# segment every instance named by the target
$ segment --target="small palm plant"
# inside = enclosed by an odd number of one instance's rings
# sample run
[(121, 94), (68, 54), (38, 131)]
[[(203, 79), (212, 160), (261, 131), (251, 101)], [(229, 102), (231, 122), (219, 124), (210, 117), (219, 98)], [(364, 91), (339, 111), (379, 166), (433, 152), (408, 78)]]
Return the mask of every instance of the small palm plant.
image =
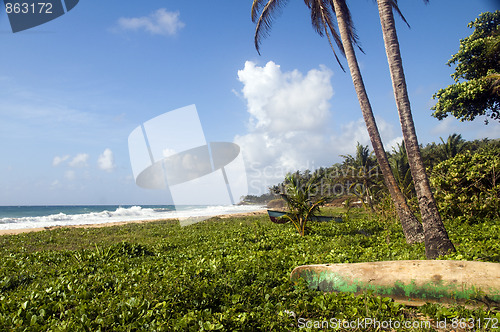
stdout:
[(279, 192), (285, 201), (289, 210), (289, 213), (282, 217), (285, 218), (292, 222), (297, 230), (300, 236), (304, 236), (306, 231), (306, 225), (308, 220), (310, 220), (319, 213), (321, 206), (325, 204), (329, 196), (324, 194), (322, 189), (323, 181), (322, 182), (323, 175), (317, 175), (317, 174), (307, 177), (301, 177), (300, 174), (295, 173), (289, 174), (285, 178), (284, 184)]

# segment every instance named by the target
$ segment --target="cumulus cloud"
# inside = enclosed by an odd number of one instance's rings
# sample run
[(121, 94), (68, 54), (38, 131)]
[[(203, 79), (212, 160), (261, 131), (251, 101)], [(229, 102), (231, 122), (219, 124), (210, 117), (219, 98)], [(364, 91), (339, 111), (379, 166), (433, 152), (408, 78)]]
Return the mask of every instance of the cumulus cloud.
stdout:
[(329, 117), (329, 99), (334, 95), (330, 80), (333, 73), (324, 65), (317, 69), (310, 70), (305, 76), (297, 70), (289, 72), (282, 72), (280, 66), (271, 61), (261, 68), (252, 62), (247, 61), (243, 70), (238, 71), (238, 79), (244, 84), (243, 97), (247, 100), (248, 110), (251, 116), (251, 129), (259, 129), (277, 133), (316, 129), (322, 126)]
[(89, 155), (85, 153), (78, 153), (68, 164), (69, 166), (74, 167), (84, 167), (88, 166), (87, 162), (89, 157)]
[(98, 167), (102, 170), (104, 170), (110, 172), (115, 168), (114, 161), (113, 152), (108, 148), (106, 148), (102, 154), (98, 157)]
[(144, 30), (152, 34), (171, 36), (175, 35), (179, 30), (186, 25), (179, 18), (180, 14), (178, 11), (174, 12), (169, 12), (164, 8), (160, 8), (148, 16), (128, 18), (120, 18), (118, 21), (118, 27), (123, 30)]
[(247, 61), (243, 70), (238, 71), (239, 81), (243, 83), (242, 96), (247, 102), (247, 110), (250, 116), (248, 123), (248, 134), (236, 136), (234, 141), (241, 147), (247, 162), (247, 166), (249, 173), (251, 187), (259, 187), (264, 189), (282, 179), (286, 172), (298, 169), (314, 168), (313, 163), (331, 160), (324, 148), (329, 146), (327, 133), (328, 129), (327, 125), (331, 115), (329, 101), (333, 95), (333, 89), (330, 80), (333, 74), (328, 68), (322, 66), (318, 69), (312, 69), (305, 75), (297, 70), (283, 72), (279, 66), (273, 62), (269, 62), (261, 68), (252, 62)]
[(59, 165), (70, 158), (70, 156), (68, 155), (67, 155), (60, 157), (58, 156), (54, 157), (53, 162), (52, 161), (53, 166), (57, 166)]
[[(266, 192), (268, 187), (282, 181), (286, 172), (307, 169), (313, 170), (321, 166), (329, 166), (339, 160), (339, 154), (353, 153), (357, 142), (366, 145), (370, 143), (366, 128), (362, 118), (343, 124), (334, 123), (333, 113), (330, 101), (334, 93), (331, 83), (333, 72), (323, 65), (304, 74), (297, 70), (285, 72), (272, 61), (261, 67), (247, 60), (243, 69), (238, 72), (239, 81), (243, 83), (242, 96), (246, 101), (249, 115), (247, 134), (235, 136), (234, 142), (240, 146), (246, 161), (250, 194), (261, 194)], [(392, 142), (398, 135), (394, 133), (392, 125), (380, 119), (376, 119), (384, 142)], [(356, 112), (361, 116), (359, 108), (351, 110), (341, 110), (345, 112)]]

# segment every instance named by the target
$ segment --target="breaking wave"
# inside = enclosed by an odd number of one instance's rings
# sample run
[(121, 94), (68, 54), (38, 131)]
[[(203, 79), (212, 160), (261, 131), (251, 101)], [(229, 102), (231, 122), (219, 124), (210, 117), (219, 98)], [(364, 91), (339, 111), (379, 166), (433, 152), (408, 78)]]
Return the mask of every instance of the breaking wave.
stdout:
[[(80, 213), (71, 213), (68, 208), (58, 207), (61, 212), (45, 215), (39, 215), (16, 217), (12, 216), (0, 218), (0, 229), (13, 229), (36, 228), (59, 226), (79, 225), (109, 223), (127, 221), (151, 220), (162, 219), (179, 219), (195, 217), (206, 217), (218, 215), (248, 212), (254, 211), (264, 208), (261, 206), (253, 206), (247, 205), (237, 206), (185, 206), (177, 207), (177, 211), (170, 207), (143, 207), (139, 206), (121, 207), (114, 209), (99, 211)], [(82, 210), (91, 210), (93, 207), (87, 207)]]

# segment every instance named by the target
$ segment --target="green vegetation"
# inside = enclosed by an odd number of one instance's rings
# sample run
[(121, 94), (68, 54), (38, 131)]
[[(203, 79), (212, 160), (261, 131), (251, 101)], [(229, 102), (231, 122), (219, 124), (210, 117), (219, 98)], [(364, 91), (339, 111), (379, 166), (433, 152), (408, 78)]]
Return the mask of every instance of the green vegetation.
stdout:
[[(424, 244), (406, 245), (400, 224), (393, 218), (382, 218), (357, 208), (351, 209), (347, 223), (311, 223), (309, 235), (301, 238), (291, 224), (275, 225), (264, 216), (224, 219), (216, 218), (186, 227), (180, 227), (177, 221), (165, 221), (92, 229), (68, 228), (0, 237), (0, 331), (132, 331), (136, 330), (177, 331), (217, 330), (228, 331), (283, 331), (296, 330), (299, 318), (315, 320), (373, 318), (380, 320), (407, 320), (500, 317), (500, 313), (486, 310), (470, 310), (460, 306), (448, 308), (437, 305), (427, 305), (422, 308), (411, 308), (371, 294), (325, 293), (307, 289), (303, 284), (293, 285), (288, 278), (294, 267), (305, 264), (358, 262), (386, 260), (425, 259)], [(445, 221), (458, 252), (442, 258), (500, 262), (500, 219), (470, 225), (456, 220)], [(340, 213), (339, 209), (324, 211), (330, 214)]]
[(459, 218), (470, 221), (481, 220), (485, 218), (500, 218), (500, 148), (490, 148), (473, 154), (469, 152), (462, 153), (440, 163), (433, 168), (431, 178), (431, 182), (436, 191), (436, 198), (438, 202), (441, 214), (451, 218)]
[(306, 226), (308, 221), (313, 217), (319, 215), (320, 207), (324, 205), (328, 197), (322, 193), (321, 187), (322, 181), (322, 176), (315, 175), (306, 180), (297, 173), (293, 173), (286, 176), (283, 188), (280, 192), (288, 207), (289, 214), (282, 216), (292, 222), (300, 235), (303, 236), (306, 234)]
[[(394, 147), (389, 159), (391, 167), (397, 183), (406, 200), (409, 201), (416, 198), (416, 195), (412, 176), (404, 142), (402, 142), (397, 144), (397, 148)], [(413, 211), (415, 212), (418, 211), (416, 206)]]
[(438, 100), (437, 104), (431, 109), (435, 111), (432, 115), (440, 120), (451, 114), (461, 121), (468, 120), (473, 120), (478, 116), (484, 115), (500, 122), (500, 63), (499, 59), (500, 49), (500, 11), (482, 13), (475, 21), (468, 24), (468, 28), (474, 28), (474, 32), (468, 37), (461, 40), (459, 51), (447, 62), (449, 66), (456, 64), (455, 72), (452, 76), (456, 83), (438, 91), (433, 97)]
[[(499, 308), (467, 309), (462, 306), (447, 307), (431, 304), (418, 308), (408, 307), (369, 292), (358, 295), (347, 293), (326, 293), (308, 289), (304, 283), (292, 284), (288, 276), (295, 266), (307, 264), (367, 262), (389, 260), (426, 259), (424, 244), (407, 244), (400, 224), (396, 220), (396, 210), (369, 149), (359, 144), (356, 156), (344, 155), (345, 163), (318, 170), (292, 173), (282, 184), (289, 209), (297, 218), (292, 224), (275, 225), (264, 216), (223, 219), (215, 218), (182, 228), (177, 220), (90, 229), (69, 228), (0, 237), (0, 331), (213, 331), (283, 331), (296, 330), (300, 319), (321, 321), (334, 318), (352, 321), (367, 318), (383, 321), (403, 321), (500, 318)], [(430, 173), (435, 196), (450, 239), (456, 251), (439, 259), (486, 261), (500, 263), (500, 152), (498, 140), (466, 142), (458, 135), (453, 135), (441, 144), (432, 144), (422, 148), (424, 163)], [(499, 119), (498, 102), (498, 23), (500, 15), (499, 11), (483, 14), (469, 26), (476, 28), (472, 36), (461, 41), (461, 49), (448, 64), (457, 63), (456, 84), (438, 92), (435, 116), (442, 119), (453, 109), (457, 118), (468, 121), (487, 112), (492, 119)], [(312, 16), (314, 29), (345, 48), (357, 42), (352, 30), (342, 42), (331, 21), (334, 12), (342, 26), (353, 26), (345, 1), (335, 1), (333, 8), (313, 7), (311, 1), (305, 1), (312, 12), (325, 14)], [(342, 223), (308, 223), (306, 237), (306, 221), (319, 210), (326, 197), (335, 195), (360, 198), (367, 209), (352, 208), (348, 197)], [(415, 212), (419, 210), (406, 151), (401, 145), (388, 155), (397, 184)], [(251, 17), (257, 22), (256, 47), (273, 18), (268, 10), (258, 13), (266, 1), (255, 0)], [(270, 194), (264, 198), (246, 196), (248, 203), (259, 203), (276, 197)], [(379, 4), (391, 7), (384, 19), (392, 19), (393, 2), (379, 0)], [(340, 210), (331, 208), (321, 211), (326, 214), (338, 214)]]
[(356, 148), (356, 152), (354, 156), (350, 155), (342, 155), (344, 161), (342, 166), (346, 171), (344, 177), (344, 181), (348, 181), (351, 183), (349, 187), (349, 192), (351, 192), (361, 201), (364, 206), (374, 210), (372, 199), (375, 192), (379, 191), (381, 186), (383, 186), (383, 182), (380, 176), (376, 158), (374, 157), (374, 153), (370, 151), (368, 146), (363, 146), (358, 141)]
[[(487, 139), (470, 141), (466, 141), (458, 134), (452, 134), (445, 140), (441, 137), (441, 144), (431, 143), (422, 148), (422, 154), (430, 176), (430, 180), (442, 218), (457, 218), (463, 221), (481, 220), (485, 218), (498, 218), (500, 209), (500, 139), (491, 140)], [(368, 211), (368, 203), (373, 203), (373, 210), (377, 213), (383, 215), (395, 210), (374, 159), (369, 152), (368, 147), (358, 144), (356, 156), (345, 155), (343, 164), (336, 164), (327, 168), (320, 168), (314, 171), (297, 172), (293, 175), (304, 183), (315, 177), (321, 177), (321, 192), (332, 197), (351, 197), (356, 200), (360, 200)], [(398, 148), (387, 154), (397, 183), (414, 213), (418, 213), (418, 204), (404, 144), (398, 144)], [(283, 183), (270, 189), (276, 191), (287, 183)]]

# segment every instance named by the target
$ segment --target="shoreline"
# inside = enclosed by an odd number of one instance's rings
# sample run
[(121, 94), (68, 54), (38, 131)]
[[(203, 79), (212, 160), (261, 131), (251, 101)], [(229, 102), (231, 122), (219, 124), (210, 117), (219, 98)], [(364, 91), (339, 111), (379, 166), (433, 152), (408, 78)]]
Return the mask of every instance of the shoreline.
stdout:
[[(0, 230), (0, 236), (7, 235), (14, 235), (26, 233), (45, 231), (64, 228), (96, 228), (118, 226), (137, 223), (138, 224), (160, 221), (167, 220), (179, 220), (177, 219), (168, 219), (162, 218), (164, 219), (139, 220), (123, 221), (111, 222), (107, 223), (85, 224), (72, 225), (56, 226), (52, 226), (32, 228), (8, 229)], [(246, 212), (208, 216), (207, 220), (211, 218), (218, 217), (222, 219), (243, 217), (250, 216), (260, 215), (266, 213), (265, 209), (259, 210), (250, 212)]]

